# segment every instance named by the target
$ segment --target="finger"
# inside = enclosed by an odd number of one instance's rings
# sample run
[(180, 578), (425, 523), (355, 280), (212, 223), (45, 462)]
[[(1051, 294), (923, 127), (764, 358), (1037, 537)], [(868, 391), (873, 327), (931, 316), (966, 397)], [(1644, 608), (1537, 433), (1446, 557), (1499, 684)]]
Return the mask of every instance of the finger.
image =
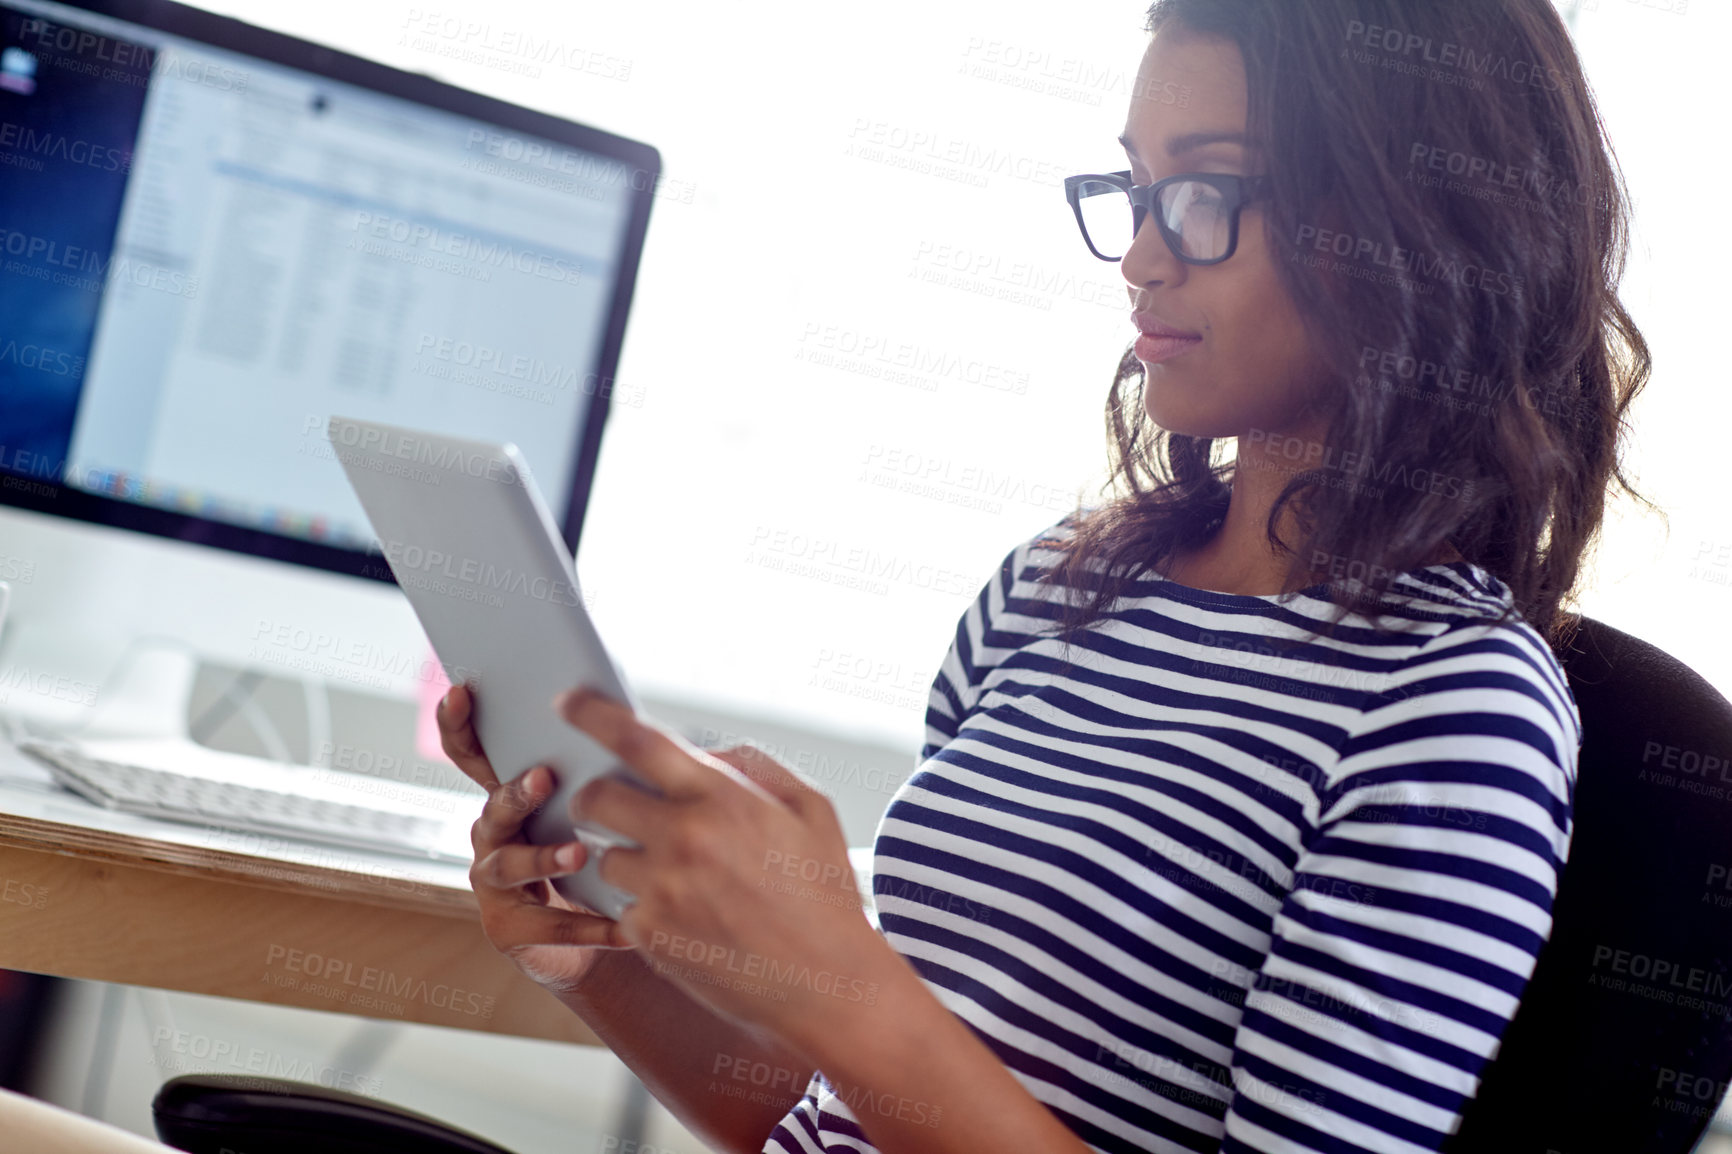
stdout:
[(436, 719), (444, 752), (465, 774), (490, 791), (500, 783), (483, 750), (473, 726), (473, 698), (467, 686), (457, 685), (451, 687), (436, 706)]
[(588, 859), (587, 849), (581, 842), (561, 845), (533, 845), (522, 843), (512, 843), (500, 846), (476, 862), (471, 872), (471, 884), (488, 886), (499, 889), (516, 889), (534, 881), (549, 879), (577, 872)]
[(590, 822), (648, 845), (666, 826), (667, 799), (653, 797), (642, 790), (618, 778), (603, 776), (587, 783), (574, 794), (570, 806), (570, 814), (574, 821)]
[(480, 815), (472, 827), (472, 843), (478, 855), (491, 851), (499, 845), (518, 840), (526, 821), (553, 792), (553, 774), (547, 766), (537, 766), (508, 783), (493, 787)]
[(815, 800), (829, 803), (822, 793), (763, 751), (748, 745), (736, 745), (724, 750), (705, 751), (711, 756), (740, 771), (751, 781), (796, 812), (806, 814)]
[(633, 895), (638, 895), (649, 891), (653, 883), (645, 849), (613, 846), (605, 849), (601, 857), (598, 877), (607, 884)]
[(693, 747), (683, 748), (672, 736), (638, 718), (630, 707), (586, 687), (558, 694), (553, 703), (555, 711), (569, 724), (585, 733), (670, 797), (690, 796), (700, 791), (715, 767), (701, 763), (694, 755), (703, 753)]
[(490, 940), (507, 944), (499, 947), (504, 953), (530, 946), (545, 945), (587, 946), (609, 948), (630, 948), (616, 922), (600, 915), (581, 910), (567, 911), (546, 906), (514, 905), (492, 916), (488, 928)]

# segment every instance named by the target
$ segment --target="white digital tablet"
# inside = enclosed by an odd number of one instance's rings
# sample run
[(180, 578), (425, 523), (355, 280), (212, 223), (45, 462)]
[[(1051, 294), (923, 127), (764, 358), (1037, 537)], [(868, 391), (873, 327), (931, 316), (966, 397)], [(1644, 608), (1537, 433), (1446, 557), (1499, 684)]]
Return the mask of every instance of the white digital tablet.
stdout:
[(560, 691), (586, 684), (638, 710), (637, 703), (604, 647), (584, 605), (573, 561), (520, 452), (512, 444), (491, 444), (333, 415), (326, 433), (371, 523), (385, 562), (411, 604), (451, 682), (473, 688), (477, 734), (498, 777), (506, 782), (543, 763), (555, 771), (557, 788), (526, 828), (535, 845), (582, 840), (592, 851), (583, 869), (554, 882), (559, 892), (574, 903), (616, 920), (633, 896), (603, 882), (597, 873), (602, 848), (638, 844), (592, 823), (574, 823), (569, 810), (574, 792), (592, 778), (610, 773), (652, 793), (657, 791), (600, 745), (555, 714), (550, 703)]

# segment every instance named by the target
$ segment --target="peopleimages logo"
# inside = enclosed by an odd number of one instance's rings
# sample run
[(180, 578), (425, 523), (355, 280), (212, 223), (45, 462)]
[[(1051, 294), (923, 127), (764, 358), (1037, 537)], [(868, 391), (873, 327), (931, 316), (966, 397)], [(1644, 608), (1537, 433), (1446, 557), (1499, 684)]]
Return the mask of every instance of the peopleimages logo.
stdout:
[[(429, 468), (510, 483), (519, 483), (516, 471), (508, 464), (479, 449), (468, 449), (448, 442), (436, 444), (415, 436), (378, 428), (343, 425), (337, 429), (332, 441), (337, 457), (345, 464), (353, 463), (371, 468), (377, 464), (372, 458), (351, 453), (345, 454), (343, 449), (357, 449), (363, 454), (375, 454), (399, 461), (406, 461)], [(303, 422), (303, 435), (327, 428), (326, 419), (310, 414)]]
[(211, 1067), (226, 1067), (271, 1078), (283, 1078), (304, 1082), (315, 1081), (323, 1087), (377, 1096), (382, 1090), (382, 1079), (326, 1064), (318, 1066), (311, 1060), (273, 1052), (257, 1046), (243, 1047), (225, 1039), (159, 1026), (152, 1032), (153, 1064), (172, 1073), (209, 1072)]
[(1346, 42), (1368, 51), (1381, 52), (1394, 59), (1435, 66), (1477, 78), (1494, 77), (1520, 85), (1529, 85), (1558, 92), (1566, 86), (1567, 80), (1559, 70), (1533, 61), (1519, 60), (1491, 50), (1477, 51), (1472, 47), (1449, 41), (1439, 42), (1428, 36), (1353, 19), (1347, 23)]
[(559, 40), (531, 30), (471, 21), (441, 12), (410, 8), (401, 26), (405, 31), (398, 41), (420, 50), (535, 78), (542, 76), (540, 65), (545, 64), (621, 82), (630, 80), (632, 60)]
[(441, 577), (482, 589), (521, 596), (558, 605), (576, 606), (583, 600), (575, 582), (551, 581), (543, 577), (469, 558), (459, 558), (438, 550), (393, 540), (384, 543), (382, 552), (396, 573), (411, 572)]
[(128, 171), (132, 157), (129, 151), (5, 121), (0, 123), (0, 147), (18, 150), (31, 156), (109, 171)]
[(351, 228), (366, 239), (389, 242), (471, 262), (477, 266), (508, 269), (555, 282), (578, 284), (588, 275), (580, 260), (568, 255), (531, 250), (499, 239), (456, 232), (420, 221), (361, 210), (356, 212)]
[[(310, 992), (334, 995), (352, 1005), (383, 1009), (400, 1014), (402, 1006), (380, 1003), (379, 999), (401, 999), (490, 1020), (495, 1010), (495, 997), (441, 983), (429, 983), (426, 979), (400, 976), (390, 970), (369, 966), (357, 968), (351, 961), (274, 944), (267, 949), (267, 964), (321, 983), (321, 988), (305, 987)], [(293, 986), (295, 979), (275, 983)]]
[(1295, 239), (1295, 248), (1303, 250), (1308, 244), (1315, 252), (1354, 263), (1387, 270), (1392, 273), (1412, 273), (1434, 282), (1455, 284), (1494, 295), (1521, 298), (1525, 277), (1495, 270), (1484, 266), (1433, 253), (1429, 254), (1363, 237), (1306, 224), (1299, 226)]
[(227, 92), (244, 93), (248, 84), (248, 75), (216, 62), (186, 57), (168, 49), (159, 50), (149, 46), (38, 18), (23, 20), (19, 27), (19, 38), (26, 41), (57, 70), (145, 87), (154, 75)]
[(0, 364), (11, 364), (55, 376), (81, 376), (85, 365), (84, 357), (67, 353), (50, 347), (28, 343), (21, 344), (14, 340), (0, 341)]
[(84, 706), (95, 706), (99, 689), (95, 685), (65, 676), (32, 669), (24, 666), (0, 667), (0, 704), (8, 703), (13, 692), (20, 691)]
[(309, 669), (348, 680), (360, 679), (383, 688), (390, 678), (410, 678), (425, 683), (445, 677), (457, 684), (479, 679), (479, 673), (457, 665), (444, 669), (436, 659), (403, 653), (363, 641), (289, 622), (260, 618), (252, 635), (249, 657), (295, 668)]
[(86, 247), (63, 243), (55, 239), (0, 227), (0, 256), (17, 259), (8, 260), (3, 268), (6, 273), (93, 292), (101, 291), (108, 284), (131, 285), (191, 298), (198, 296), (198, 277), (183, 272)]
[(1383, 486), (1391, 485), (1452, 499), (1470, 500), (1476, 491), (1472, 480), (1388, 460), (1377, 460), (1372, 454), (1341, 450), (1325, 444), (1254, 428), (1248, 434), (1245, 443), (1261, 447), (1265, 454), (1254, 467), (1270, 467), (1279, 462), (1288, 462), (1299, 468), (1333, 471), (1347, 477), (1372, 480)]
[[(650, 950), (652, 968), (658, 971), (670, 970), (691, 980), (769, 996), (776, 1001), (787, 1001), (787, 988), (803, 988), (816, 994), (867, 1005), (876, 1005), (880, 984), (793, 963), (783, 963), (764, 955), (748, 952), (742, 957), (736, 949), (721, 944), (709, 943), (658, 930), (653, 932)], [(704, 968), (683, 971), (661, 960), (658, 954), (679, 961), (687, 961)], [(784, 988), (775, 990), (753, 981), (769, 982)], [(711, 973), (720, 963), (725, 973)]]

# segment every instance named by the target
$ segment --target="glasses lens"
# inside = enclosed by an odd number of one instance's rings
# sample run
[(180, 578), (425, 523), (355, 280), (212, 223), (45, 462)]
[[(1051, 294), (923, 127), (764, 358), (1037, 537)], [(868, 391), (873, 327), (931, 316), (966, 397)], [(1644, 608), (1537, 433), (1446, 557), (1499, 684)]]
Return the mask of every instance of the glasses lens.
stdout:
[(1080, 184), (1078, 203), (1083, 226), (1088, 241), (1101, 257), (1111, 260), (1121, 259), (1133, 238), (1134, 226), (1132, 204), (1124, 188), (1107, 182), (1090, 181)]
[(1159, 210), (1169, 236), (1175, 240), (1180, 254), (1189, 259), (1212, 261), (1224, 255), (1228, 244), (1231, 215), (1220, 190), (1211, 184), (1198, 181), (1181, 181), (1162, 190), (1159, 200)]

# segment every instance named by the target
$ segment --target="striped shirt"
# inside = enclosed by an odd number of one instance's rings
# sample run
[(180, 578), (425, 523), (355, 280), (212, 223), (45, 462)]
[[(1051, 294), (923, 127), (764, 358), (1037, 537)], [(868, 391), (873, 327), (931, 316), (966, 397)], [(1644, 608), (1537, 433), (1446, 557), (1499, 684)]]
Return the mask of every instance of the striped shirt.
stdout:
[[(1067, 655), (1052, 632), (1059, 593), (1034, 583), (1070, 518), (1014, 549), (964, 614), (930, 693), (921, 762), (888, 805), (875, 834), (872, 888), (881, 932), (945, 1006), (967, 1023), (1028, 1091), (1096, 1151), (1435, 1151), (1455, 1128), (1514, 1012), (1551, 926), (1552, 901), (1570, 841), (1580, 719), (1560, 666), (1539, 634), (1521, 618), (1492, 623), (1512, 595), (1500, 580), (1468, 561), (1434, 565), (1395, 578), (1400, 604), (1374, 628), (1356, 613), (1330, 636), (1306, 639), (1333, 611), (1320, 586), (1286, 598), (1201, 591), (1151, 574), (1137, 580)], [(842, 1099), (820, 1070), (763, 1147), (778, 1154), (876, 1150), (859, 1124), (885, 1103)]]

